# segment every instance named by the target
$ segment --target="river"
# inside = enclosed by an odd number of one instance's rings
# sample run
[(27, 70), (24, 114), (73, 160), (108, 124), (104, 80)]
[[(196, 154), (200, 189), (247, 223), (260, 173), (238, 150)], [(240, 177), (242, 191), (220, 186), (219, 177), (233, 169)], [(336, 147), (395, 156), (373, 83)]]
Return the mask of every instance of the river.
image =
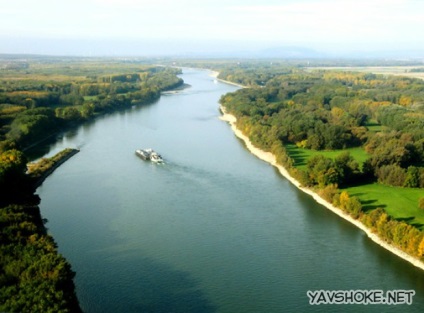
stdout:
[[(37, 191), (41, 198), (41, 210), (43, 217), (48, 219), (47, 228), (58, 244), (60, 252), (68, 259), (77, 275), (75, 281), (81, 306), (85, 312), (215, 312), (219, 313), (242, 312), (421, 312), (424, 305), (424, 272), (388, 252), (368, 239), (364, 233), (314, 201), (293, 186), (271, 166), (252, 155), (234, 135), (228, 124), (220, 120), (218, 99), (225, 93), (235, 91), (237, 87), (214, 81), (208, 71), (185, 69), (182, 78), (192, 87), (172, 93), (164, 94), (156, 103), (104, 116), (59, 137), (55, 143), (41, 148), (51, 155), (66, 147), (76, 147), (82, 150), (56, 170)], [(412, 305), (309, 305), (308, 290), (416, 290)], [(164, 156), (165, 164), (157, 165), (141, 160), (134, 153), (135, 149), (152, 147)]]

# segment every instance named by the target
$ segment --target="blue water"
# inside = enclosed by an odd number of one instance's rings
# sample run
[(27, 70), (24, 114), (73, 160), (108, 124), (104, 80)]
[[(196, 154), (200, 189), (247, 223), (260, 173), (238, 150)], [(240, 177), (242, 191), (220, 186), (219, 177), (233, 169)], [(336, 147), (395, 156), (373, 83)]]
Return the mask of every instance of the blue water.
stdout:
[[(372, 242), (359, 230), (318, 204), (295, 188), (271, 166), (251, 155), (225, 122), (219, 120), (219, 97), (228, 92), (235, 91), (236, 87), (214, 81), (207, 71), (185, 69), (182, 77), (191, 87), (172, 94), (164, 94), (157, 103), (105, 116), (60, 137), (56, 143), (44, 148), (49, 155), (67, 147), (79, 147), (81, 151), (55, 171), (38, 190), (42, 200), (41, 209), (43, 216), (49, 220), (47, 226), (57, 242), (61, 253), (69, 260), (77, 274), (75, 281), (79, 300), (84, 312), (359, 312), (421, 312), (424, 305), (424, 272), (391, 254)], [(397, 289), (416, 290), (412, 305), (331, 305), (309, 306), (307, 290), (330, 290), (370, 289), (392, 290)], [(134, 154), (135, 149), (152, 147), (164, 157), (165, 165), (156, 165), (142, 160)]]

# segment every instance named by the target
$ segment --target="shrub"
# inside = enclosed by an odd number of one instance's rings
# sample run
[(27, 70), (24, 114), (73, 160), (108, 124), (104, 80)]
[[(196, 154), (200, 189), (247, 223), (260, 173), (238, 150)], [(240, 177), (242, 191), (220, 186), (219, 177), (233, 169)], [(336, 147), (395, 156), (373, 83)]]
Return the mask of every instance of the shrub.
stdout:
[(419, 208), (424, 210), (424, 197), (421, 197), (419, 200), (418, 207), (419, 205)]

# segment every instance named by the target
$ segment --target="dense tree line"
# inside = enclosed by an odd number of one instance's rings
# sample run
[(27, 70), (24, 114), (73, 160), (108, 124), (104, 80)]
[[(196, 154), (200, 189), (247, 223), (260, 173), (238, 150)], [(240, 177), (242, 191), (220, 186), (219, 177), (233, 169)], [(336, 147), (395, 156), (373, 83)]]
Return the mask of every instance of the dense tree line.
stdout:
[(406, 221), (397, 220), (391, 217), (381, 208), (374, 209), (369, 212), (364, 212), (361, 202), (357, 197), (351, 196), (345, 191), (340, 192), (335, 185), (329, 185), (319, 191), (320, 196), (341, 209), (354, 218), (360, 221), (374, 233), (387, 242), (397, 247), (412, 256), (420, 259), (424, 259), (424, 231), (420, 230), (416, 227), (405, 222)]
[(65, 80), (61, 77), (62, 81), (44, 81), (45, 77), (30, 80), (24, 79), (4, 80), (0, 92), (0, 151), (5, 149), (4, 147), (24, 147), (48, 136), (60, 129), (86, 120), (107, 112), (128, 108), (134, 105), (149, 103), (161, 97), (159, 92), (175, 88), (183, 84), (183, 80), (176, 76), (180, 71), (176, 69), (159, 67), (141, 67), (137, 73), (98, 75), (91, 75), (82, 79), (74, 79), (68, 76)]
[[(0, 176), (0, 312), (80, 312), (73, 281), (74, 274), (69, 263), (58, 252), (53, 238), (47, 234), (38, 206), (40, 200), (35, 193), (35, 186), (40, 177), (27, 175), (27, 159), (19, 149), (30, 146), (64, 129), (105, 113), (151, 102), (159, 98), (160, 92), (180, 86), (184, 82), (175, 75), (181, 71), (170, 68), (131, 65), (131, 71), (124, 70), (129, 66), (116, 64), (110, 65), (114, 70), (105, 70), (102, 65), (82, 65), (78, 68), (60, 64), (55, 64), (58, 72), (51, 72), (50, 67), (42, 67), (31, 74), (31, 63), (26, 67), (13, 68), (7, 67), (0, 75)], [(42, 166), (43, 170), (52, 166), (49, 162), (45, 161)], [(12, 75), (14, 79), (8, 79), (8, 75)]]
[(5, 312), (81, 312), (76, 298), (73, 281), (74, 274), (68, 262), (58, 253), (57, 248), (51, 236), (47, 235), (38, 207), (39, 198), (35, 194), (34, 183), (26, 173), (26, 165), (27, 161), (23, 153), (17, 150), (9, 150), (0, 154), (0, 190), (1, 194), (0, 201), (0, 311)]
[[(424, 258), (424, 232), (415, 226), (393, 219), (381, 209), (365, 212), (359, 199), (351, 196), (345, 191), (340, 192), (339, 187), (376, 181), (387, 185), (420, 188), (424, 188), (424, 81), (410, 78), (386, 76), (365, 73), (320, 71), (308, 72), (298, 68), (286, 69), (285, 73), (265, 76), (261, 74), (260, 79), (267, 77), (263, 84), (257, 84), (258, 77), (254, 71), (237, 69), (233, 71), (223, 71), (219, 77), (249, 86), (221, 97), (221, 103), (227, 111), (237, 117), (237, 125), (251, 140), (254, 144), (276, 155), (277, 162), (286, 167), (290, 173), (304, 185), (318, 190), (321, 196), (370, 228), (384, 239), (415, 257)], [(309, 157), (305, 170), (294, 167), (294, 161), (284, 147), (288, 144), (294, 144), (299, 148), (306, 148), (314, 150), (331, 150), (362, 146), (370, 156), (361, 166), (349, 153), (343, 153), (334, 159), (320, 155)]]
[[(422, 161), (424, 157), (424, 81), (400, 77), (386, 77), (379, 75), (363, 73), (315, 72), (310, 73), (295, 69), (281, 75), (270, 76), (264, 87), (246, 88), (222, 97), (221, 101), (229, 111), (239, 119), (238, 124), (251, 138), (253, 142), (268, 149), (277, 141), (283, 144), (292, 143), (300, 147), (318, 150), (331, 150), (359, 146), (363, 146), (371, 156), (364, 166), (361, 177), (365, 179), (375, 179), (391, 185), (421, 187), (424, 183)], [(388, 166), (402, 175), (397, 175), (397, 182), (387, 178)], [(372, 132), (368, 127), (373, 121), (385, 131)], [(243, 74), (253, 79), (245, 78), (242, 82), (251, 82), (256, 76), (247, 71)], [(405, 181), (409, 166), (409, 178), (413, 170), (418, 179)], [(227, 74), (224, 78), (231, 79), (231, 75)]]
[(219, 78), (233, 82), (239, 84), (250, 86), (262, 86), (271, 79), (277, 76), (290, 73), (293, 71), (286, 67), (275, 66), (267, 65), (259, 67), (246, 67), (242, 65), (238, 64), (236, 68), (235, 66), (220, 69)]

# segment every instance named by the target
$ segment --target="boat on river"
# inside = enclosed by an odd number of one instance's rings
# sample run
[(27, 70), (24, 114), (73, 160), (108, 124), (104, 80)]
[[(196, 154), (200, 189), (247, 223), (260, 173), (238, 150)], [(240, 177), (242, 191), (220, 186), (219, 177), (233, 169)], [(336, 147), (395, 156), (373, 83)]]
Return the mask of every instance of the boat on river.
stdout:
[(163, 159), (160, 154), (153, 150), (154, 149), (148, 148), (150, 149), (138, 149), (135, 151), (136, 155), (143, 159), (144, 160), (150, 160), (151, 162), (158, 163), (162, 163), (164, 162)]

